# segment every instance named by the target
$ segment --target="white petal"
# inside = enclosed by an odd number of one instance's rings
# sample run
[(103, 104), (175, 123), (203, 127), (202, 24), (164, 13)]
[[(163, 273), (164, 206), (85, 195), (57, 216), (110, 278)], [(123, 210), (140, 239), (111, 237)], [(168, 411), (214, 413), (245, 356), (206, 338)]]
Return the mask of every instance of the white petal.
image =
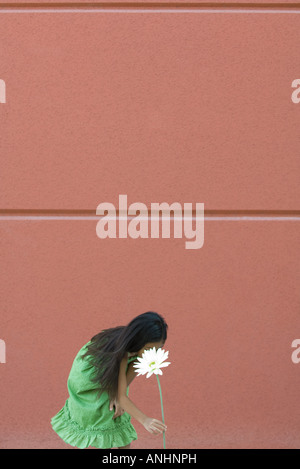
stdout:
[(164, 367), (168, 366), (171, 362), (163, 362), (165, 363), (162, 363), (161, 362), (160, 367)]
[(153, 361), (156, 357), (156, 352), (154, 348), (151, 349), (147, 351), (146, 350), (147, 355), (147, 359), (152, 359)]

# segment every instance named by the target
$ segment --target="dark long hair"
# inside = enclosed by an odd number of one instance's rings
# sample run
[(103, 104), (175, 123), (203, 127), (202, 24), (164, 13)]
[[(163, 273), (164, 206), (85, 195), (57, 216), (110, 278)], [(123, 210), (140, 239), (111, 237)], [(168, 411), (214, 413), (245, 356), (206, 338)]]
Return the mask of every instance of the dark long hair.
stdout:
[(136, 317), (126, 326), (120, 326), (103, 330), (92, 338), (86, 352), (82, 357), (91, 359), (91, 363), (95, 368), (95, 372), (91, 380), (95, 383), (99, 383), (99, 394), (106, 390), (111, 400), (117, 398), (118, 388), (118, 380), (120, 364), (126, 353), (139, 352), (147, 343), (154, 342), (166, 342), (168, 326), (162, 316), (155, 312), (149, 311)]

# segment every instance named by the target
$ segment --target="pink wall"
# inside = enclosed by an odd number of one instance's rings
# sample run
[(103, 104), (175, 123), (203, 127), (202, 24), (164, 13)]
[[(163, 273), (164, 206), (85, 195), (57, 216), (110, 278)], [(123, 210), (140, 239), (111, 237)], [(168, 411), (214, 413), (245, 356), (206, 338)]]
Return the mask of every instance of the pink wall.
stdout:
[[(168, 448), (245, 447), (300, 448), (299, 402), (300, 366), (291, 361), (291, 342), (300, 336), (299, 311), (299, 243), (300, 239), (299, 132), (300, 105), (291, 102), (291, 82), (299, 76), (300, 13), (199, 13), (59, 12), (59, 8), (51, 12), (6, 12), (0, 8), (0, 78), (6, 81), (7, 102), (0, 105), (1, 142), (0, 205), (0, 338), (6, 341), (7, 362), (0, 364), (0, 448), (67, 448), (50, 428), (50, 418), (62, 407), (67, 397), (66, 381), (75, 353), (90, 337), (103, 328), (126, 323), (135, 316), (150, 309), (161, 313), (170, 325), (167, 347), (172, 364), (162, 377)], [(112, 202), (117, 208), (119, 193), (128, 195), (128, 203), (143, 202), (150, 208), (152, 202), (205, 203), (205, 245), (199, 250), (185, 250), (185, 239), (99, 239), (96, 235), (96, 208), (100, 202)], [(138, 377), (129, 393), (138, 406), (151, 416), (160, 418), (160, 405), (156, 381)], [(163, 442), (134, 422), (139, 437), (133, 448), (160, 448)]]

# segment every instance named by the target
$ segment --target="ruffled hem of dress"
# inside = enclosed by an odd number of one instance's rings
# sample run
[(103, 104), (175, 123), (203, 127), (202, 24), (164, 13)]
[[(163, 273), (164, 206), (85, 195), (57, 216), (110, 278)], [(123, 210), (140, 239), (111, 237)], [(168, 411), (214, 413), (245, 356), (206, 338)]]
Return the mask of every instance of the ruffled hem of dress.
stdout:
[(90, 447), (105, 449), (116, 448), (120, 448), (129, 444), (133, 441), (137, 439), (137, 434), (133, 426), (130, 422), (128, 423), (115, 424), (115, 429), (108, 428), (103, 430), (95, 429), (82, 429), (77, 423), (70, 419), (66, 418), (65, 410), (63, 407), (51, 420), (51, 424), (53, 429), (60, 437), (63, 441), (72, 446), (82, 449)]

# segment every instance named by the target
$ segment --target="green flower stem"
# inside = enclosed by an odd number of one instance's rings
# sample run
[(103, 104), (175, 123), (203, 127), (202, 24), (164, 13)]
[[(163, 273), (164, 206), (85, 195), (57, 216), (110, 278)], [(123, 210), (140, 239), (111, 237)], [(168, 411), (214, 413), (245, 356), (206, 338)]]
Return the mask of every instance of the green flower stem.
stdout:
[[(156, 375), (159, 389), (160, 395), (161, 404), (162, 418), (163, 423), (165, 423), (164, 418), (163, 403), (162, 398), (162, 394), (159, 378), (158, 374)], [(166, 449), (165, 438), (165, 431), (163, 431), (163, 443), (164, 449)]]

